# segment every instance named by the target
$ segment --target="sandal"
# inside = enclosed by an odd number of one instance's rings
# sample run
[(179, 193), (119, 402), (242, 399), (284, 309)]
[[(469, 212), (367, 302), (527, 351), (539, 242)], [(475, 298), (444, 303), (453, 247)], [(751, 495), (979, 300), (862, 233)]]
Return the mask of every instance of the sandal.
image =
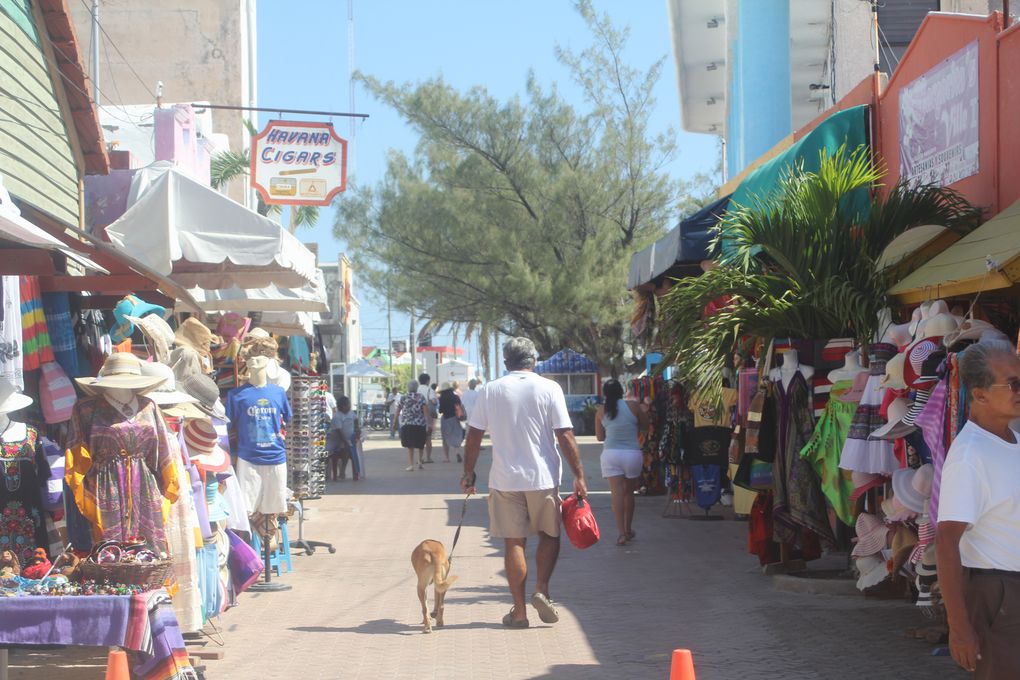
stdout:
[(636, 538), (636, 532), (632, 531), (626, 533), (626, 536), (628, 541), (633, 540)]
[(531, 604), (538, 611), (540, 619), (543, 623), (552, 624), (559, 622), (558, 612), (548, 597), (542, 593), (535, 593), (531, 599)]
[(512, 629), (525, 629), (529, 628), (529, 622), (527, 618), (519, 620), (514, 620), (513, 616), (515, 608), (512, 607), (509, 613), (508, 613), (503, 617), (502, 622), (503, 626)]
[(628, 542), (628, 538), (626, 534), (621, 534), (616, 541), (616, 545), (621, 547), (626, 545)]

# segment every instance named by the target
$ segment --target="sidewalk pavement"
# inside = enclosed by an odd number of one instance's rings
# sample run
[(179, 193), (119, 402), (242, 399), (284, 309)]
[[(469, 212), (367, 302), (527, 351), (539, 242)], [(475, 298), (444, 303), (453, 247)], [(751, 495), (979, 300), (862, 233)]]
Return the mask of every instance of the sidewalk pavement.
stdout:
[[(737, 521), (701, 522), (661, 517), (666, 497), (638, 497), (635, 542), (618, 548), (609, 497), (598, 467), (599, 444), (583, 438), (582, 454), (604, 540), (587, 551), (576, 550), (565, 540), (551, 589), (562, 619), (547, 627), (529, 607), (530, 630), (506, 630), (499, 624), (511, 603), (504, 578), (501, 547), (488, 538), (485, 495), (469, 499), (464, 529), (451, 568), (459, 578), (446, 599), (446, 627), (424, 635), (409, 554), (423, 538), (440, 539), (449, 549), (461, 511), (460, 464), (435, 462), (422, 471), (405, 472), (406, 452), (381, 434), (366, 447), (366, 479), (331, 483), (324, 498), (310, 502), (305, 537), (334, 542), (338, 552), (294, 557), (295, 571), (279, 579), (294, 587), (286, 592), (241, 595), (239, 606), (224, 613), (218, 621), (226, 658), (205, 663), (209, 679), (296, 678), (303, 680), (607, 680), (668, 678), (671, 649), (691, 648), (699, 680), (766, 678), (842, 680), (857, 677), (952, 680), (966, 677), (948, 657), (931, 657), (931, 645), (904, 637), (904, 629), (928, 623), (910, 603), (775, 591), (746, 549), (747, 523)], [(15, 654), (11, 679), (102, 678), (102, 649)], [(490, 453), (483, 452), (478, 481), (483, 492)], [(443, 457), (437, 441), (434, 458)], [(563, 488), (573, 484), (568, 472)]]

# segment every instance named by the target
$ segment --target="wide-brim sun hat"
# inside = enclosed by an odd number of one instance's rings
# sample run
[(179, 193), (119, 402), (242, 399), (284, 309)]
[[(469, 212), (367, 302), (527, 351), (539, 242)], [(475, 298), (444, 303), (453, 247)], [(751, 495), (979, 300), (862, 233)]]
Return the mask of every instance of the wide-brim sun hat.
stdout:
[(886, 580), (890, 576), (887, 566), (886, 561), (877, 555), (868, 555), (856, 559), (856, 566), (859, 573), (859, 577), (856, 584), (858, 589), (863, 591), (875, 586)]
[(918, 514), (908, 509), (900, 503), (898, 499), (894, 497), (889, 497), (882, 501), (881, 508), (882, 512), (885, 517), (885, 522), (892, 523), (904, 522), (916, 518)]
[(892, 482), (894, 497), (903, 507), (912, 512), (919, 514), (923, 513), (931, 492), (934, 467), (929, 462), (917, 469), (905, 468), (895, 471), (892, 477)]
[(957, 329), (945, 335), (943, 339), (943, 343), (946, 348), (951, 351), (960, 343), (967, 341), (978, 341), (986, 336), (1009, 341), (1008, 337), (1001, 331), (986, 321), (974, 319), (965, 319)]
[(902, 437), (917, 428), (907, 427), (905, 432), (901, 433), (904, 429), (903, 419), (909, 410), (910, 404), (905, 398), (899, 397), (888, 404), (887, 411), (887, 423), (873, 431), (869, 436), (869, 439), (894, 439)]
[(851, 471), (851, 479), (854, 485), (854, 489), (850, 496), (850, 501), (855, 501), (866, 492), (870, 490), (884, 485), (888, 478), (880, 474)]
[(893, 538), (891, 546), (893, 555), (891, 572), (895, 574), (906, 565), (910, 556), (918, 542), (918, 537), (916, 533), (904, 523), (898, 526)]
[(868, 513), (862, 513), (857, 519), (855, 527), (857, 534), (852, 552), (853, 556), (865, 556), (879, 553), (886, 547), (889, 528), (875, 515)]
[(33, 399), (30, 397), (21, 393), (14, 384), (4, 377), (0, 377), (0, 414), (10, 413), (25, 408), (33, 403)]
[(881, 386), (891, 389), (906, 389), (906, 384), (904, 381), (904, 371), (906, 356), (906, 352), (901, 352), (897, 354), (886, 363), (884, 376), (880, 380)]
[(163, 377), (164, 381), (145, 396), (160, 406), (166, 406), (176, 404), (197, 402), (196, 398), (191, 395), (176, 388), (176, 382), (173, 371), (168, 365), (158, 362), (141, 362), (141, 368), (144, 375)]
[(222, 402), (219, 397), (219, 388), (213, 379), (203, 374), (194, 374), (186, 377), (181, 383), (181, 389), (196, 399), (194, 405), (208, 416), (217, 418), (226, 421), (227, 417)]
[(149, 314), (142, 317), (127, 315), (123, 318), (131, 323), (151, 342), (154, 356), (158, 362), (167, 363), (170, 357), (170, 349), (175, 339), (174, 331), (164, 319), (157, 314)]
[(146, 394), (154, 389), (164, 381), (165, 377), (143, 374), (140, 360), (132, 354), (120, 352), (109, 355), (105, 361), (97, 377), (76, 378), (76, 381), (83, 391), (92, 396), (97, 396), (109, 389), (129, 390), (141, 394)]
[(219, 436), (211, 422), (205, 419), (188, 420), (183, 427), (183, 435), (190, 459), (196, 466), (205, 471), (217, 473), (226, 471), (230, 466), (230, 458), (219, 444)]

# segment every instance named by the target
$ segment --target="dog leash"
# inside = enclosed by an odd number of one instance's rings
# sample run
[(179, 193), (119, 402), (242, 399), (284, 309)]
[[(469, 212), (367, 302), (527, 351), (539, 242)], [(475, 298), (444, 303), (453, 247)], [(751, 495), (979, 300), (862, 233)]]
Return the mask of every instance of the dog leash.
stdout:
[(458, 543), (466, 513), (468, 500), (472, 494), (468, 493), (463, 502), (461, 514), (458, 526), (456, 530), (452, 545), (447, 557), (448, 561), (452, 563), (452, 559), (453, 553)]

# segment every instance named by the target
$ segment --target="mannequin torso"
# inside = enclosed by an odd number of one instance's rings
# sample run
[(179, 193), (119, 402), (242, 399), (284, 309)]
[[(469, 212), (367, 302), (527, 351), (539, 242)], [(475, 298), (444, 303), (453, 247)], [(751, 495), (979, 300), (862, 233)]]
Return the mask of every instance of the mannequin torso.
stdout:
[(800, 373), (810, 385), (810, 379), (814, 373), (814, 367), (799, 364), (799, 352), (794, 349), (790, 349), (782, 354), (783, 360), (781, 366), (774, 369), (769, 373), (773, 381), (781, 383), (784, 390), (788, 390), (791, 382), (797, 373)]
[(852, 380), (859, 374), (866, 371), (860, 364), (860, 356), (858, 350), (854, 350), (845, 354), (843, 367), (834, 370), (829, 373), (827, 377), (830, 383), (835, 383), (847, 380)]
[(0, 413), (0, 439), (4, 442), (11, 443), (24, 441), (28, 433), (28, 426), (24, 423), (14, 421), (5, 413)]
[(104, 400), (116, 409), (122, 415), (126, 418), (132, 418), (140, 409), (140, 403), (135, 392), (127, 389), (106, 389), (103, 394)]

